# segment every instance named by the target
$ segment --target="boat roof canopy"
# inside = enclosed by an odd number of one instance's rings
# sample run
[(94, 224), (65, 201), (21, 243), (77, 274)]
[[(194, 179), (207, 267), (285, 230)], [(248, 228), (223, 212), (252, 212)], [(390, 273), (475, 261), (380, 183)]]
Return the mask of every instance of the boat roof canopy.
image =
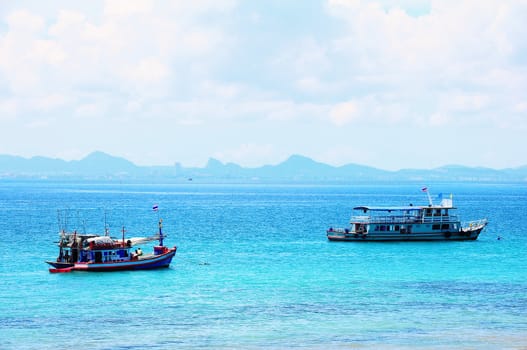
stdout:
[(421, 210), (422, 208), (423, 207), (415, 206), (398, 206), (390, 207), (370, 206), (359, 206), (352, 209), (355, 209), (353, 210), (374, 211), (400, 211), (417, 210)]
[(454, 209), (453, 207), (449, 207), (441, 206), (433, 205), (435, 206), (395, 206), (391, 207), (369, 206), (360, 206), (353, 208), (354, 210), (371, 211), (385, 212), (398, 211), (417, 211), (430, 208), (431, 209)]

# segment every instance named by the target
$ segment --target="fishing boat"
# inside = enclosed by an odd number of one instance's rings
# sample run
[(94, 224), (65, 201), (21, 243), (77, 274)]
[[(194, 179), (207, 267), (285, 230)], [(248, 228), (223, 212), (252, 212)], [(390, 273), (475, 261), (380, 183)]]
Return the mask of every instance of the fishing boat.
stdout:
[[(169, 248), (163, 244), (164, 235), (162, 229), (162, 220), (159, 219), (159, 233), (149, 237), (125, 238), (125, 230), (122, 228), (122, 239), (110, 238), (107, 228), (104, 235), (80, 233), (76, 231), (68, 232), (64, 229), (60, 231), (59, 250), (59, 255), (55, 261), (45, 261), (52, 267), (48, 270), (52, 273), (61, 273), (75, 271), (111, 271), (152, 269), (168, 267), (176, 253), (177, 247)], [(153, 252), (144, 254), (139, 246), (145, 243), (157, 240), (160, 244), (153, 246)]]
[(331, 241), (349, 241), (353, 242), (374, 241), (453, 241), (476, 240), (487, 224), (487, 219), (483, 219), (462, 223), (455, 213), (456, 209), (453, 205), (452, 196), (448, 199), (441, 199), (440, 204), (434, 205), (426, 188), (421, 189), (428, 194), (429, 204), (424, 206), (393, 206), (389, 207), (367, 206), (360, 206), (353, 208), (353, 214), (350, 221), (350, 226), (345, 228), (336, 228), (330, 227), (327, 231), (327, 238)]

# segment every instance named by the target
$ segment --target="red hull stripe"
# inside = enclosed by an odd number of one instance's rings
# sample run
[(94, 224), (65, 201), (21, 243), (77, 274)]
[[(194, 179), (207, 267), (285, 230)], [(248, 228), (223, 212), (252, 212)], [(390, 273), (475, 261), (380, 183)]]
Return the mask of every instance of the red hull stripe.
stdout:
[(120, 262), (98, 263), (76, 263), (72, 269), (72, 270), (83, 271), (112, 271), (123, 270), (146, 269), (165, 267), (168, 267), (170, 263), (176, 252), (174, 248), (167, 253), (150, 258), (139, 260)]

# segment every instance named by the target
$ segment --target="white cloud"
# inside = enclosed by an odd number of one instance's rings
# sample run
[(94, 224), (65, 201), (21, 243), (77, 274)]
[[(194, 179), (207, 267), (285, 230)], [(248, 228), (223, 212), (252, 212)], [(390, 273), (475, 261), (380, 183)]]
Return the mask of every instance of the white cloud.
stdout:
[(321, 89), (321, 85), (319, 80), (315, 77), (305, 77), (303, 78), (302, 78), (297, 81), (297, 85), (301, 90), (312, 91), (316, 91)]
[(483, 109), (488, 106), (490, 101), (488, 96), (483, 94), (468, 94), (461, 92), (457, 92), (459, 93), (454, 93), (448, 96), (448, 101), (444, 101), (449, 105), (450, 109), (461, 111), (478, 111)]
[(18, 104), (16, 100), (14, 99), (7, 99), (1, 100), (0, 98), (0, 121), (3, 120), (10, 120), (14, 119), (15, 115), (17, 114), (18, 108)]
[(36, 119), (29, 122), (24, 126), (28, 128), (29, 129), (43, 129), (49, 126), (52, 121), (48, 119)]
[(514, 111), (520, 113), (527, 113), (527, 101), (519, 101), (514, 107)]
[(153, 57), (148, 57), (136, 63), (134, 63), (126, 67), (122, 71), (122, 79), (130, 80), (136, 83), (143, 84), (157, 83), (167, 79), (170, 74), (170, 69), (164, 64), (157, 59)]
[(147, 14), (153, 10), (154, 2), (150, 0), (136, 0), (132, 1), (124, 0), (106, 0), (104, 8), (104, 16), (120, 16), (125, 17), (137, 14)]
[(67, 102), (67, 97), (61, 94), (54, 93), (56, 94), (52, 94), (38, 97), (33, 100), (33, 105), (34, 109), (39, 110), (43, 110), (47, 111), (64, 106)]
[(177, 1), (171, 2), (170, 6), (175, 13), (181, 16), (186, 17), (194, 17), (201, 14), (223, 12), (228, 13), (234, 9), (238, 1), (234, 0), (196, 0), (192, 1)]
[(201, 83), (200, 88), (201, 93), (206, 96), (223, 100), (229, 100), (234, 99), (240, 97), (247, 88), (241, 84), (225, 83), (219, 81), (207, 80)]
[(352, 101), (340, 103), (333, 107), (330, 112), (329, 116), (331, 121), (337, 126), (342, 126), (353, 122), (359, 119), (359, 111), (356, 103)]
[(75, 110), (74, 114), (76, 118), (83, 119), (100, 119), (105, 111), (105, 107), (103, 105), (96, 103), (86, 103), (88, 104), (83, 104), (78, 106)]
[(31, 37), (33, 33), (41, 31), (44, 27), (45, 21), (41, 16), (34, 14), (29, 11), (25, 10), (16, 10), (7, 16), (7, 24), (11, 31), (25, 34)]
[[(504, 134), (526, 127), (527, 53), (527, 3), (520, 1), (435, 0), (422, 2), (417, 0), (327, 0), (324, 13), (305, 13), (307, 5), (291, 11), (250, 2), (239, 6), (237, 1), (204, 0), (187, 2), (137, 1), (114, 1), (80, 6), (74, 3), (52, 3), (44, 11), (38, 6), (27, 6), (26, 11), (13, 4), (0, 28), (0, 119), (20, 122), (20, 126), (37, 125), (53, 112), (57, 125), (83, 128), (100, 122), (115, 123), (124, 121), (136, 136), (155, 133), (148, 122), (155, 118), (168, 130), (178, 130), (180, 137), (168, 140), (165, 149), (180, 150), (182, 136), (190, 143), (220, 128), (225, 134), (237, 132), (246, 139), (222, 144), (224, 160), (253, 159), (255, 164), (307, 150), (332, 159), (355, 158), (362, 154), (356, 145), (342, 145), (347, 151), (333, 157), (327, 147), (327, 137), (352, 129), (396, 130), (399, 135), (416, 127), (431, 135), (436, 128), (478, 125), (482, 129), (502, 128)], [(194, 149), (205, 159), (218, 149), (211, 136), (205, 141), (196, 142)], [(370, 144), (369, 159), (382, 159), (382, 145)], [(301, 130), (303, 135), (291, 135), (282, 130)], [(265, 147), (271, 143), (280, 153)], [(89, 152), (87, 144), (77, 149)], [(137, 145), (137, 162), (142, 147)], [(396, 142), (407, 142), (398, 135)]]
[[(186, 5), (171, 4), (167, 7), (150, 1), (106, 1), (103, 16), (95, 19), (77, 11), (62, 9), (56, 12), (57, 17), (47, 20), (30, 11), (15, 11), (6, 18), (8, 26), (5, 35), (0, 34), (0, 74), (7, 78), (7, 88), (14, 94), (36, 100), (42, 100), (51, 95), (82, 94), (85, 88), (98, 90), (98, 94), (90, 94), (98, 98), (110, 94), (121, 94), (123, 111), (130, 107), (129, 102), (142, 98), (145, 104), (168, 94), (171, 88), (186, 89), (205, 78), (210, 65), (216, 64), (218, 45), (228, 46), (223, 30), (215, 24), (198, 23), (196, 18), (211, 12), (228, 12), (233, 5), (232, 1), (196, 2)], [(90, 104), (85, 101), (74, 109), (76, 115), (85, 115)], [(183, 74), (174, 74), (174, 67)]]
[(447, 115), (439, 113), (434, 113), (429, 117), (428, 121), (431, 126), (442, 126), (448, 124), (451, 118)]
[[(392, 1), (376, 2), (353, 0), (329, 0), (328, 5), (329, 13), (347, 24), (347, 30), (333, 41), (335, 52), (351, 60), (347, 66), (342, 65), (350, 82), (348, 88), (355, 82), (370, 89), (374, 85), (378, 96), (390, 92), (406, 104), (418, 106), (425, 93), (439, 102), (419, 107), (421, 111), (413, 114), (417, 122), (422, 114), (432, 115), (433, 124), (454, 122), (457, 118), (445, 118), (445, 111), (456, 111), (461, 118), (467, 112), (485, 111), (491, 104), (506, 113), (509, 103), (521, 98), (521, 91), (527, 87), (527, 76), (525, 55), (527, 51), (524, 38), (527, 33), (527, 26), (518, 24), (527, 14), (527, 3), (491, 1), (483, 3), (476, 1), (431, 1), (429, 11), (418, 16), (413, 16), (402, 10)], [(487, 121), (491, 120), (491, 116), (485, 115)], [(521, 52), (524, 60), (518, 58)], [(401, 122), (408, 122), (404, 117)]]

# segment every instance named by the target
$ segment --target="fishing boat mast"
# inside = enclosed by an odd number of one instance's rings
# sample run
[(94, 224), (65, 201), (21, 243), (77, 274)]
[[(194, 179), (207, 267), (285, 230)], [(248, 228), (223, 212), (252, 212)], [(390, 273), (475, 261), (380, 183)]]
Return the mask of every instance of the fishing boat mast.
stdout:
[(162, 246), (163, 246), (163, 240), (164, 236), (163, 238), (162, 227), (162, 219), (159, 219), (159, 245)]

